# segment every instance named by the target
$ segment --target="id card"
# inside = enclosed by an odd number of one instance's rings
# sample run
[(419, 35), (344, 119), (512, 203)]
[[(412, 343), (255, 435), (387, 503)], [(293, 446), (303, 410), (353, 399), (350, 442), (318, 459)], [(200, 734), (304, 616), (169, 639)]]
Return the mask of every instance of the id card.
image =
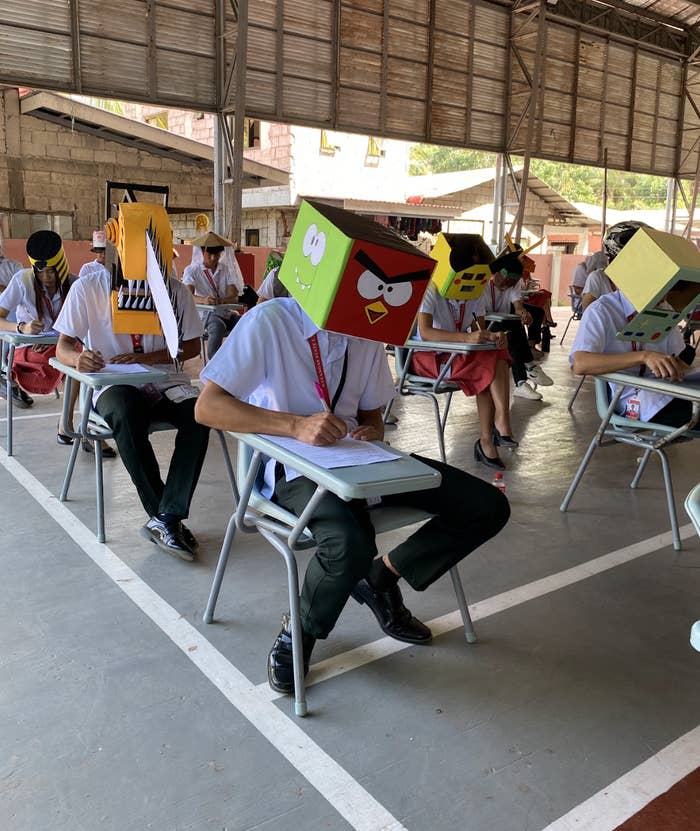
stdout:
[(636, 395), (627, 399), (624, 415), (627, 418), (631, 420), (640, 420), (641, 414), (641, 403), (638, 397)]
[(175, 403), (181, 403), (181, 402), (192, 398), (196, 398), (199, 396), (200, 392), (199, 388), (191, 384), (182, 384), (165, 389), (165, 394), (168, 399)]

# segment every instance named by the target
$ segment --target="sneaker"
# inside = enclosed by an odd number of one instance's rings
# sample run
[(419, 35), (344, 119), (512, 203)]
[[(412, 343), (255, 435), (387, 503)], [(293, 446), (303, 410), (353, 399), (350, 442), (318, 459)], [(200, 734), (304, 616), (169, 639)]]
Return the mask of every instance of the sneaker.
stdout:
[(183, 537), (181, 521), (166, 522), (154, 516), (140, 529), (141, 536), (149, 539), (165, 551), (170, 554), (188, 562), (193, 562), (195, 558), (194, 552), (188, 545)]
[(542, 400), (543, 396), (537, 391), (526, 381), (516, 385), (513, 394), (515, 397), (519, 397), (531, 400)]
[(528, 381), (541, 386), (550, 386), (554, 384), (553, 380), (543, 371), (541, 367), (536, 365), (531, 369), (527, 369)]
[(530, 349), (534, 360), (542, 360), (544, 357), (544, 352), (539, 348), (531, 345)]

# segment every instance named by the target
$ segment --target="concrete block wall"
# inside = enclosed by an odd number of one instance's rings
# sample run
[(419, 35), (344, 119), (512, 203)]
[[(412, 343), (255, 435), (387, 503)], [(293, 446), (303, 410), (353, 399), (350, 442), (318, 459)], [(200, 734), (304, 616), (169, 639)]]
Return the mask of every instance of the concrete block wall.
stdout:
[(29, 115), (20, 115), (17, 90), (8, 89), (0, 92), (0, 212), (52, 212), (71, 215), (73, 219), (72, 238), (78, 240), (90, 240), (93, 229), (104, 223), (105, 182), (111, 180), (170, 186), (170, 206), (191, 208), (193, 213), (211, 210), (213, 203), (213, 173), (211, 168), (185, 164), (106, 140), (90, 134), (80, 133)]

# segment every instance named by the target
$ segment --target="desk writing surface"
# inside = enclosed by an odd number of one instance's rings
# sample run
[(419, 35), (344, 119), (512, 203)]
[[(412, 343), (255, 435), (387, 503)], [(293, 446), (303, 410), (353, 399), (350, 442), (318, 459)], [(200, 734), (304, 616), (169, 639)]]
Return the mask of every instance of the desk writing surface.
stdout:
[[(267, 455), (296, 470), (344, 499), (363, 498), (434, 488), (441, 483), (441, 475), (434, 469), (392, 447), (385, 448), (400, 456), (397, 460), (329, 470), (311, 464), (303, 457), (259, 434), (230, 432), (232, 436)], [(385, 446), (380, 442), (375, 442), (379, 446)]]
[(169, 376), (166, 371), (152, 367), (144, 367), (142, 372), (99, 372), (89, 373), (81, 372), (74, 367), (67, 366), (56, 359), (52, 358), (48, 361), (54, 368), (78, 381), (96, 389), (106, 386), (115, 385), (141, 386), (147, 383), (159, 383)]
[(52, 345), (58, 343), (58, 335), (55, 333), (43, 333), (36, 335), (32, 335), (16, 332), (8, 332), (4, 331), (0, 333), (0, 338), (13, 346), (36, 345)]
[(510, 313), (490, 312), (485, 314), (485, 320), (490, 322), (507, 321), (515, 320), (520, 321), (521, 319), (519, 315)]
[(668, 395), (686, 400), (700, 402), (700, 378), (696, 378), (686, 381), (670, 381), (648, 376), (641, 377), (635, 372), (615, 372), (602, 374), (597, 377), (610, 383), (647, 390)]
[(244, 304), (232, 303), (211, 304), (197, 303), (196, 305), (197, 309), (205, 311), (214, 311), (218, 310), (223, 311), (236, 311), (241, 312), (246, 310), (247, 308)]
[(414, 349), (415, 351), (423, 350), (439, 352), (448, 352), (465, 353), (477, 351), (492, 351), (498, 348), (495, 343), (491, 342), (483, 343), (477, 343), (426, 341), (420, 341), (411, 339), (406, 342), (405, 347)]

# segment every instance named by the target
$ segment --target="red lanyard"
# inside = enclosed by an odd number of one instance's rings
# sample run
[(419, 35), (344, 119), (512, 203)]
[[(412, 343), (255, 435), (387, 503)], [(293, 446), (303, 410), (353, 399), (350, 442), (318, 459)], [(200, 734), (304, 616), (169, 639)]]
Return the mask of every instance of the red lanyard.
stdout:
[(50, 326), (52, 327), (55, 320), (53, 305), (46, 291), (42, 287), (41, 291), (41, 295), (44, 306), (48, 314), (50, 322)]
[(493, 281), (490, 283), (490, 287), (492, 298), (493, 311), (496, 312), (500, 311), (500, 307), (502, 298), (502, 294), (499, 289), (499, 298), (498, 307), (496, 303), (495, 288)]
[(321, 358), (317, 335), (313, 334), (308, 340), (312, 355), (320, 391), (327, 406), (331, 409), (331, 402), (325, 374)]
[(132, 345), (134, 353), (143, 353), (142, 334), (131, 334)]
[[(631, 341), (631, 347), (633, 352), (641, 351), (636, 341)], [(642, 362), (639, 367), (639, 375), (641, 378), (644, 374), (645, 366)], [(626, 319), (626, 322), (629, 323), (633, 320), (635, 316), (634, 314), (629, 314)]]
[(219, 293), (210, 270), (206, 268), (203, 268), (204, 274), (211, 288), (214, 295), (218, 300), (219, 297)]

